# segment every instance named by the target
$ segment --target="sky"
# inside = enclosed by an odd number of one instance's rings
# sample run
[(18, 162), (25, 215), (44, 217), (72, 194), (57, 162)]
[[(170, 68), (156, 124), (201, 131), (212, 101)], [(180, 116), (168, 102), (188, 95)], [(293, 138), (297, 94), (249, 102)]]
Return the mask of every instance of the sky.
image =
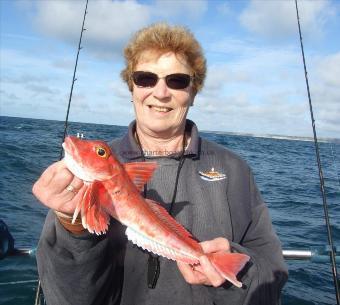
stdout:
[[(197, 96), (188, 117), (196, 122), (200, 130), (205, 130), (268, 135), (313, 136), (299, 39), (294, 0), (231, 0), (227, 1), (187, 0), (122, 1), (102, 0), (90, 0), (78, 65), (69, 119), (75, 121), (127, 126), (134, 117), (130, 91), (120, 78), (120, 71), (124, 68), (123, 49), (136, 30), (156, 22), (164, 22), (188, 27), (202, 45), (207, 60), (208, 70), (204, 88)], [(82, 20), (86, 0), (0, 0), (1, 21), (0, 40), (0, 115), (47, 119), (64, 120), (70, 91)], [(315, 120), (318, 136), (340, 138), (340, 0), (298, 0), (304, 47)]]

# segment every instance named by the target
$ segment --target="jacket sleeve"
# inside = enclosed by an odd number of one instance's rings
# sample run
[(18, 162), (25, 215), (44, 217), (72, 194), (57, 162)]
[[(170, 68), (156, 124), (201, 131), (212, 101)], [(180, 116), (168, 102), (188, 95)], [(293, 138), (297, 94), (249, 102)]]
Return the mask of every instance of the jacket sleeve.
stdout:
[(237, 242), (232, 242), (231, 246), (235, 251), (248, 254), (251, 258), (248, 271), (248, 277), (250, 277), (247, 289), (248, 290), (243, 304), (255, 305), (256, 304), (268, 304), (273, 305), (280, 304), (280, 299), (281, 291), (288, 278), (288, 271), (283, 258), (281, 244), (277, 236), (273, 227), (267, 206), (263, 201), (260, 193), (255, 183), (254, 178), (248, 167), (249, 187), (249, 195), (247, 205), (251, 212), (249, 222), (242, 234), (242, 238)]
[(119, 304), (123, 270), (120, 257), (122, 254), (122, 244), (117, 240), (113, 240), (109, 237), (115, 229), (115, 235), (120, 228), (118, 223), (111, 224), (109, 231), (106, 235), (98, 236), (85, 232), (80, 235), (74, 235), (63, 228), (52, 211), (49, 211), (45, 223), (38, 246), (37, 253), (37, 262), (39, 275), (44, 295), (48, 305), (58, 305), (62, 304), (67, 305), (85, 305), (96, 304), (107, 305)]

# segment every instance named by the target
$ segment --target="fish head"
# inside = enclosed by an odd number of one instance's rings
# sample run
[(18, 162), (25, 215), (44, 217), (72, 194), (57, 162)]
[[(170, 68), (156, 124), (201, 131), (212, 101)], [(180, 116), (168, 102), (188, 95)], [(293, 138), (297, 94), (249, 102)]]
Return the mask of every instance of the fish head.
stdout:
[(63, 144), (62, 144), (65, 154), (64, 160), (68, 168), (74, 175), (83, 180), (91, 182), (96, 181), (104, 181), (110, 179), (114, 175), (113, 168), (113, 163), (115, 159), (112, 154), (110, 147), (104, 141), (83, 140), (73, 136), (67, 136)]

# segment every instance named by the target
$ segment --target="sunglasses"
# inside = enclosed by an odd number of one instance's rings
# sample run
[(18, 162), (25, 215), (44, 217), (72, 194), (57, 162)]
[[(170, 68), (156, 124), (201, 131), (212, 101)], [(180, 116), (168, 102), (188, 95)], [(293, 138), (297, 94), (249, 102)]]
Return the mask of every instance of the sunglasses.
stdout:
[(178, 90), (187, 88), (190, 84), (192, 78), (190, 75), (182, 73), (178, 73), (170, 74), (164, 77), (160, 77), (156, 74), (151, 72), (140, 71), (136, 71), (132, 73), (132, 78), (135, 85), (139, 87), (147, 88), (151, 88), (155, 86), (159, 80), (160, 79), (165, 79), (166, 84), (168, 88), (172, 89), (176, 89)]

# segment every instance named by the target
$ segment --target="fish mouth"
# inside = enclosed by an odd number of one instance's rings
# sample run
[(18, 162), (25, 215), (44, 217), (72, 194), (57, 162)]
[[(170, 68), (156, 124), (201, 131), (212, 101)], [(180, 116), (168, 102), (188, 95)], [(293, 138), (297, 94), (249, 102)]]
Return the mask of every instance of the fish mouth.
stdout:
[(76, 148), (73, 142), (71, 137), (69, 136), (67, 136), (64, 140), (64, 142), (62, 144), (63, 150), (64, 148), (64, 154), (66, 158), (66, 155), (69, 155), (69, 158), (72, 153), (72, 152), (76, 151)]
[(62, 146), (64, 150), (64, 157), (63, 159), (67, 167), (71, 173), (80, 179), (86, 182), (92, 182), (95, 180), (84, 167), (83, 167), (81, 162), (77, 161), (77, 160), (74, 156), (78, 156), (78, 151), (71, 137), (67, 137), (66, 136), (65, 141), (62, 145)]

